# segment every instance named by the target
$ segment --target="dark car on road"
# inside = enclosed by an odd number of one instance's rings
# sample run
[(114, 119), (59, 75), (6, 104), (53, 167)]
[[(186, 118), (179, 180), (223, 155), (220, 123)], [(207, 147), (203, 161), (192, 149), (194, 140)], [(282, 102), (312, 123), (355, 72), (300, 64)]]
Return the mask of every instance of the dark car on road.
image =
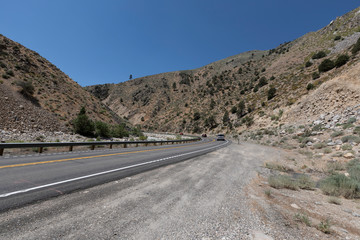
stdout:
[(225, 141), (225, 135), (223, 134), (218, 134), (217, 137), (217, 139), (215, 140), (220, 141)]
[(207, 134), (203, 133), (205, 134), (202, 134), (202, 137), (207, 137)]

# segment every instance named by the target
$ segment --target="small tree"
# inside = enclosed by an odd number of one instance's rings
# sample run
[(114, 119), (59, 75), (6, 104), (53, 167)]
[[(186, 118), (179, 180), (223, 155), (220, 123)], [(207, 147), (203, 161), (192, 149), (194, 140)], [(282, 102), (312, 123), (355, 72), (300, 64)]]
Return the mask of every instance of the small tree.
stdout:
[(126, 128), (125, 124), (121, 124), (113, 126), (112, 133), (113, 136), (117, 138), (129, 137), (129, 133), (126, 129)]
[(337, 59), (336, 58), (335, 65), (337, 68), (342, 66), (346, 64), (349, 60), (349, 56), (345, 54), (342, 54), (344, 55), (340, 55)]
[(330, 70), (334, 68), (335, 66), (334, 62), (333, 61), (329, 59), (326, 59), (322, 61), (318, 68), (319, 70), (319, 72), (325, 72)]
[(245, 113), (244, 114), (245, 110), (245, 103), (243, 99), (238, 105), (238, 111), (237, 113), (238, 117), (242, 117)]
[(313, 72), (312, 77), (313, 80), (320, 78), (320, 74), (317, 72)]
[(211, 116), (207, 118), (204, 122), (205, 127), (207, 127), (211, 129), (216, 128), (218, 125), (216, 121), (214, 116), (212, 114)]
[(311, 83), (309, 83), (306, 88), (309, 92), (310, 90), (314, 89), (315, 86)]
[(143, 132), (142, 134), (141, 129), (139, 125), (137, 125), (137, 126), (133, 128), (131, 133), (133, 136), (137, 136), (138, 137), (143, 136)]
[(130, 80), (132, 80), (133, 77), (132, 74), (130, 74), (129, 79)]
[(82, 107), (77, 118), (74, 119), (73, 124), (74, 129), (75, 133), (77, 133), (81, 135), (89, 137), (93, 137), (94, 135), (94, 131), (95, 129), (93, 121), (86, 115), (86, 112), (85, 107)]
[(308, 60), (305, 64), (305, 67), (309, 67), (313, 65), (313, 63), (309, 61)]
[(214, 108), (216, 104), (216, 102), (212, 99), (211, 98), (210, 109), (214, 109)]
[(325, 57), (326, 57), (326, 53), (323, 51), (319, 51), (319, 52), (313, 55), (312, 58), (313, 59), (319, 59)]
[(96, 136), (103, 137), (103, 138), (107, 138), (111, 137), (109, 125), (101, 121), (96, 121), (95, 124), (95, 130)]
[(235, 106), (234, 105), (231, 109), (231, 113), (234, 114), (237, 112), (237, 107)]
[(229, 121), (230, 123), (229, 113), (226, 109), (225, 112), (223, 116), (223, 123), (224, 125), (228, 125)]
[(268, 83), (265, 77), (261, 77), (259, 82), (258, 85), (260, 88), (263, 86), (267, 85)]
[(196, 121), (200, 119), (201, 117), (200, 113), (199, 112), (195, 112), (193, 116), (193, 120)]
[(268, 95), (268, 100), (270, 100), (275, 97), (276, 92), (276, 88), (275, 87), (271, 87), (268, 91), (267, 97)]
[(17, 81), (16, 84), (21, 87), (20, 93), (24, 95), (25, 96), (32, 96), (34, 94), (35, 90), (34, 86), (32, 85), (32, 81)]

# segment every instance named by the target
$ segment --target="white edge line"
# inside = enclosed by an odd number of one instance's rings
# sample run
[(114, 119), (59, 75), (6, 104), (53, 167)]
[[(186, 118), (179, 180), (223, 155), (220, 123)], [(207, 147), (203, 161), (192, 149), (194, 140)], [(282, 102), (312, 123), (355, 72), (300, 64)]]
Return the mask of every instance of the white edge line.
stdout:
[(220, 145), (204, 149), (191, 152), (173, 156), (168, 157), (137, 164), (120, 168), (110, 170), (92, 174), (66, 180), (47, 184), (31, 188), (21, 190), (13, 192), (2, 194), (1, 193), (0, 198), (3, 198), (22, 193), (25, 193), (31, 191), (53, 186), (61, 184), (89, 178), (115, 172), (124, 170), (141, 166), (163, 161), (174, 158), (183, 156), (200, 152), (209, 150), (214, 148), (218, 148), (222, 146), (227, 144), (229, 141), (224, 142), (226, 143)]

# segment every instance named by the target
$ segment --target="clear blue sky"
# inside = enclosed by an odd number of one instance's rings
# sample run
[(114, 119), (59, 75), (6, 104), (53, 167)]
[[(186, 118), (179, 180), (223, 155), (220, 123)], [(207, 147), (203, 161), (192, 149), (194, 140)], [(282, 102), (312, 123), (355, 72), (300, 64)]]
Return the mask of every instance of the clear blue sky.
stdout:
[(281, 0), (115, 0), (0, 0), (0, 33), (9, 38), (37, 52), (50, 61), (82, 86), (107, 83), (116, 83), (128, 80), (131, 73), (134, 78), (165, 72), (197, 68), (212, 62), (249, 50), (265, 50), (273, 48), (284, 42), (293, 40), (311, 31), (315, 31), (325, 26), (332, 20), (360, 6), (359, 0), (305, 0), (301, 1)]

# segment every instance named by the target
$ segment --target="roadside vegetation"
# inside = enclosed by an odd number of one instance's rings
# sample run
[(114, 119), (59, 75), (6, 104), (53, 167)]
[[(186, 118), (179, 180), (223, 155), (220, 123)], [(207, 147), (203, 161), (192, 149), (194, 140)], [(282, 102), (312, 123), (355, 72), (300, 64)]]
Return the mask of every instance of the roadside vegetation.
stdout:
[(139, 137), (140, 140), (146, 140), (146, 136), (142, 133), (140, 127), (138, 126), (131, 128), (127, 127), (125, 123), (116, 125), (111, 125), (101, 121), (94, 121), (90, 119), (86, 113), (85, 107), (82, 107), (77, 117), (73, 121), (73, 129), (75, 133), (88, 137), (105, 138), (105, 139), (112, 138), (122, 138), (131, 136), (134, 137)]

